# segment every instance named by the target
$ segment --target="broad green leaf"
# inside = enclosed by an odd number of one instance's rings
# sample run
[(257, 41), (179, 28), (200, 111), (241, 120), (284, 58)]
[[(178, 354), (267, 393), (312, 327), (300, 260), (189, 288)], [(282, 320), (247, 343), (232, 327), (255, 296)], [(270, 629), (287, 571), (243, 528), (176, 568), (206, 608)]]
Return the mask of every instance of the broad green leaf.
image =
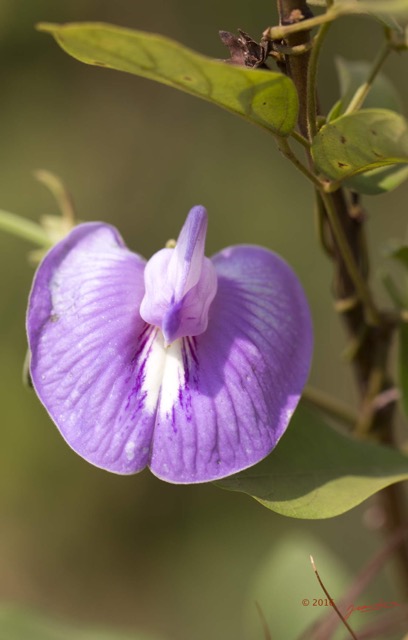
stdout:
[(161, 36), (100, 23), (73, 23), (64, 25), (42, 24), (38, 29), (51, 33), (62, 48), (76, 59), (88, 64), (106, 67), (152, 79), (209, 101), (228, 110), (281, 136), (289, 135), (295, 127), (298, 108), (297, 93), (291, 80), (282, 74), (270, 71), (250, 69), (232, 65), (203, 56), (171, 40)]
[(157, 640), (157, 636), (154, 637), (150, 635), (142, 633), (124, 633), (92, 628), (80, 627), (57, 622), (35, 612), (17, 607), (9, 606), (4, 606), (0, 608), (0, 640)]
[[(351, 60), (347, 60), (338, 56), (335, 61), (340, 86), (341, 104), (338, 116), (342, 115), (358, 88), (365, 83), (371, 70), (372, 64), (366, 61)], [(401, 113), (402, 109), (401, 101), (398, 92), (390, 80), (384, 74), (379, 73), (376, 77), (370, 90), (363, 104), (363, 108), (369, 108), (386, 109)]]
[(222, 488), (247, 493), (269, 509), (286, 516), (305, 519), (320, 519), (336, 516), (349, 510), (388, 485), (408, 479), (408, 457), (390, 448), (355, 440), (342, 434), (323, 422), (322, 418), (301, 407), (294, 416), (288, 430), (277, 447), (264, 461), (238, 474), (217, 482)]
[(405, 414), (408, 418), (408, 323), (405, 322), (401, 324), (399, 332), (399, 381), (401, 396), (402, 407), (403, 407)]
[[(400, 115), (384, 109), (364, 109), (357, 112), (342, 116), (322, 127), (313, 141), (312, 154), (318, 170), (329, 178), (336, 181), (347, 181), (346, 185), (363, 193), (377, 193), (395, 188), (407, 177), (407, 172), (403, 170), (408, 163), (408, 129), (406, 120)], [(372, 170), (392, 166), (395, 171), (373, 173)], [(362, 179), (360, 174), (368, 171), (372, 173)], [(358, 180), (353, 177), (358, 176)]]

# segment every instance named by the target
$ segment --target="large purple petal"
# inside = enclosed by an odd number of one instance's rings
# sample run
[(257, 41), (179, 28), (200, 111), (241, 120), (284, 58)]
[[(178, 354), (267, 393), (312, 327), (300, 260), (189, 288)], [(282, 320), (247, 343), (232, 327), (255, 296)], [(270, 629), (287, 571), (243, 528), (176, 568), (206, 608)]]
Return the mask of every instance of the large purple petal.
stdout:
[[(212, 259), (211, 268), (217, 270), (218, 290), (209, 310), (208, 329), (200, 335), (178, 338), (171, 344), (157, 327), (148, 324), (140, 317), (140, 307), (144, 292), (145, 261), (126, 249), (117, 231), (108, 225), (89, 223), (76, 228), (48, 254), (38, 269), (31, 293), (27, 324), (32, 357), (31, 374), (37, 393), (70, 446), (87, 460), (100, 467), (120, 473), (135, 473), (148, 464), (156, 475), (171, 482), (183, 483), (202, 482), (226, 476), (252, 465), (269, 453), (285, 430), (308, 375), (312, 346), (311, 325), (308, 307), (299, 282), (289, 267), (274, 253), (258, 247), (237, 247), (224, 250)], [(190, 303), (188, 293), (181, 299), (186, 310), (200, 304), (198, 283), (189, 290), (196, 296)]]
[(125, 248), (121, 237), (113, 227), (99, 223), (87, 223), (79, 226), (49, 252), (39, 267), (31, 292), (27, 323), (30, 348), (32, 353), (31, 376), (38, 395), (70, 446), (87, 460), (98, 466), (119, 473), (133, 473), (142, 469), (148, 463), (156, 406), (148, 403), (144, 387), (146, 359), (156, 332), (141, 319), (139, 309), (144, 292), (143, 276), (145, 261)]
[(240, 246), (226, 249), (212, 259), (218, 275), (218, 290), (209, 312), (209, 323), (206, 332), (193, 338), (184, 338), (173, 343), (167, 353), (155, 427), (150, 468), (160, 478), (177, 483), (203, 482), (227, 476), (255, 464), (271, 451), (287, 427), (308, 376), (312, 351), (312, 332), (309, 308), (299, 281), (288, 265), (276, 254), (258, 247)]

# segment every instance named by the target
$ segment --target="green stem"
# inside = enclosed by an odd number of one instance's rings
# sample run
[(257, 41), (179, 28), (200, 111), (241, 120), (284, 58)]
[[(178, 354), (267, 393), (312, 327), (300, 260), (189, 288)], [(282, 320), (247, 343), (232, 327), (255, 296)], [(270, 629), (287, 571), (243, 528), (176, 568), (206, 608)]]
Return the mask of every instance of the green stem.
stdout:
[(378, 311), (373, 301), (367, 284), (359, 269), (342, 226), (337, 216), (337, 212), (333, 203), (331, 195), (326, 192), (324, 187), (320, 181), (296, 156), (293, 152), (286, 138), (276, 136), (276, 140), (279, 148), (283, 155), (293, 163), (297, 169), (303, 173), (314, 185), (318, 189), (332, 227), (333, 233), (350, 277), (354, 284), (357, 294), (364, 305), (368, 324), (373, 325), (380, 325), (380, 319)]
[(358, 420), (358, 414), (351, 408), (330, 395), (320, 390), (307, 385), (303, 390), (302, 399), (307, 403), (320, 410), (324, 413), (340, 421), (348, 426), (355, 427)]
[(354, 284), (357, 293), (362, 303), (364, 304), (367, 317), (368, 324), (375, 325), (380, 324), (380, 319), (378, 311), (372, 299), (368, 286), (359, 269), (341, 224), (337, 216), (336, 210), (332, 201), (332, 197), (328, 194), (320, 186), (320, 194), (326, 210), (332, 229), (335, 238), (350, 277)]
[(406, 12), (406, 0), (387, 0), (383, 2), (376, 2), (374, 8), (372, 5), (372, 0), (368, 2), (357, 2), (354, 0), (344, 0), (340, 3), (334, 4), (330, 3), (326, 12), (320, 15), (297, 22), (293, 24), (274, 26), (266, 30), (265, 35), (271, 40), (282, 40), (293, 34), (312, 29), (318, 26), (331, 22), (339, 17), (349, 15), (356, 15), (369, 14), (375, 10), (376, 13), (382, 11), (388, 14), (395, 12)]
[(314, 27), (319, 26), (325, 23), (330, 22), (336, 18), (337, 14), (332, 10), (328, 10), (326, 13), (318, 16), (289, 25), (272, 27), (266, 32), (267, 37), (272, 40), (283, 40), (288, 36), (303, 31), (312, 29)]
[(42, 247), (48, 248), (53, 246), (44, 229), (38, 224), (20, 216), (1, 210), (0, 211), (0, 230), (3, 230), (18, 237), (22, 238)]
[(277, 145), (279, 149), (285, 157), (291, 161), (297, 169), (303, 173), (321, 192), (322, 189), (322, 184), (318, 178), (301, 162), (293, 152), (286, 138), (276, 136)]
[(315, 39), (309, 61), (307, 85), (307, 116), (309, 140), (313, 140), (313, 139), (317, 133), (317, 124), (316, 120), (317, 110), (317, 102), (316, 98), (317, 94), (316, 89), (318, 65), (319, 56), (324, 39), (332, 23), (325, 23), (320, 29)]
[(344, 115), (357, 111), (362, 105), (372, 87), (374, 81), (381, 68), (392, 49), (389, 42), (385, 42), (381, 48), (373, 63), (372, 67), (366, 82), (357, 89), (346, 109)]
[(70, 228), (74, 227), (76, 223), (76, 215), (74, 205), (71, 197), (65, 186), (58, 176), (46, 170), (38, 170), (34, 172), (34, 176), (49, 190), (54, 197), (60, 210), (62, 217)]
[(291, 137), (301, 144), (308, 151), (310, 151), (310, 144), (308, 140), (300, 133), (295, 130), (291, 132)]
[(314, 212), (315, 222), (315, 226), (317, 233), (318, 240), (328, 256), (332, 259), (334, 259), (334, 250), (332, 242), (330, 238), (327, 233), (327, 229), (325, 223), (325, 217), (326, 213), (325, 210), (324, 205), (320, 197), (320, 191), (315, 189), (315, 203)]

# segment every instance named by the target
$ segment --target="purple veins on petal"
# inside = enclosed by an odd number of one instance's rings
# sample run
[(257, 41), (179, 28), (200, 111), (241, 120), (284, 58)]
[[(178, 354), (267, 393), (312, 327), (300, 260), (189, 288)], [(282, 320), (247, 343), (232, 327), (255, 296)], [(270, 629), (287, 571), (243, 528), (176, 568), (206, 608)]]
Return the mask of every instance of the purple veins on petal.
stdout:
[(30, 297), (27, 326), (32, 359), (31, 374), (38, 395), (69, 445), (89, 462), (118, 474), (136, 473), (147, 465), (159, 478), (176, 483), (204, 482), (230, 475), (258, 462), (272, 450), (287, 427), (308, 375), (312, 351), (312, 330), (308, 305), (297, 277), (279, 256), (261, 247), (241, 246), (227, 248), (210, 259), (204, 256), (207, 215), (203, 207), (193, 207), (173, 249), (160, 250), (147, 262), (127, 249), (115, 228), (97, 222), (80, 225), (46, 255), (37, 272)]

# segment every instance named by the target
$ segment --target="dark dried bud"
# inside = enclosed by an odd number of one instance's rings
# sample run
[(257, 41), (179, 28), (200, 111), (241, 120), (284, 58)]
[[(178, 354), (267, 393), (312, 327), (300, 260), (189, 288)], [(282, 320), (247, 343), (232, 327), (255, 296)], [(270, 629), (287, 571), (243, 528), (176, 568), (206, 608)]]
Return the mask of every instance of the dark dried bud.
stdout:
[(236, 36), (232, 33), (225, 31), (220, 31), (219, 34), (222, 41), (229, 50), (231, 58), (225, 61), (231, 64), (253, 68), (263, 68), (268, 69), (266, 62), (270, 49), (270, 44), (266, 39), (262, 39), (260, 44), (253, 40), (248, 34), (241, 30), (238, 30), (239, 36)]

